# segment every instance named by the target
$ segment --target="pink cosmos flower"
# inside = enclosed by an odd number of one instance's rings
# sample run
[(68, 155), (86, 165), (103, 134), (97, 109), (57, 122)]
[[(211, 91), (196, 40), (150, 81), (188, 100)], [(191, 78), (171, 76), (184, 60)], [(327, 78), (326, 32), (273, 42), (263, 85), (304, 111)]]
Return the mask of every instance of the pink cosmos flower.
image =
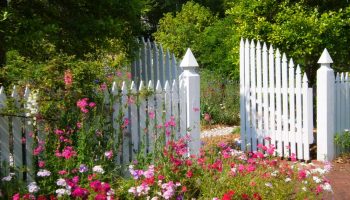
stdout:
[(44, 168), (45, 166), (45, 162), (44, 161), (40, 161), (39, 160), (38, 165), (40, 168)]
[(108, 159), (110, 160), (113, 156), (113, 151), (111, 150), (104, 153), (104, 154), (107, 158)]
[(152, 119), (156, 118), (155, 117), (155, 113), (152, 111), (151, 111), (147, 114), (149, 114), (149, 118)]

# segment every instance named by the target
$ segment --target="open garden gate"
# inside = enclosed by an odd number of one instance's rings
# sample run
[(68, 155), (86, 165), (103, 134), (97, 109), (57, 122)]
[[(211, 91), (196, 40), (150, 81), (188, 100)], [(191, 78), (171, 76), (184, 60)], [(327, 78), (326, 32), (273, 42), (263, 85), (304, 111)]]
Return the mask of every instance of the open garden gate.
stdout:
[(242, 150), (255, 151), (258, 149), (258, 144), (273, 145), (276, 149), (278, 156), (287, 157), (295, 156), (297, 159), (310, 160), (310, 144), (313, 143), (313, 131), (312, 88), (308, 88), (308, 80), (305, 72), (302, 76), (299, 65), (295, 68), (292, 58), (288, 61), (286, 56), (283, 52), (282, 58), (278, 49), (275, 51), (271, 45), (268, 50), (265, 42), (261, 48), (261, 43), (242, 39), (240, 43), (240, 103), (241, 125), (241, 146)]

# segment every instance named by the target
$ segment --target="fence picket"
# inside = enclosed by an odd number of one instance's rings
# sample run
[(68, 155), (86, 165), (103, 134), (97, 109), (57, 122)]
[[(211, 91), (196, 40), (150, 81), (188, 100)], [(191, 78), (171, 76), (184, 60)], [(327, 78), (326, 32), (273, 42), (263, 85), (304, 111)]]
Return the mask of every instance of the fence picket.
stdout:
[(179, 106), (179, 97), (178, 82), (174, 79), (172, 83), (171, 94), (172, 103), (171, 101), (172, 111), (172, 116), (174, 116), (177, 126), (171, 130), (175, 133), (176, 136), (180, 135), (180, 123)]
[(187, 84), (183, 81), (185, 80), (180, 79), (179, 94), (180, 114), (179, 112), (180, 116), (179, 118), (180, 122), (180, 132), (178, 135), (178, 136), (183, 137), (187, 134), (187, 130), (186, 123), (187, 119), (186, 110), (187, 105), (186, 96), (185, 85), (183, 84)]
[(275, 114), (276, 116), (275, 107), (275, 79), (275, 75), (274, 56), (274, 50), (272, 45), (270, 45), (269, 52), (269, 59), (268, 57), (269, 65), (269, 101), (270, 99), (269, 104), (270, 127), (269, 129), (271, 137), (271, 144), (276, 145), (276, 131)]
[(349, 83), (349, 76), (348, 72), (346, 72), (345, 77), (345, 103), (346, 101), (344, 109), (345, 115), (345, 129), (349, 129), (350, 127), (350, 105), (349, 103), (350, 99), (349, 97), (350, 93), (349, 95), (350, 90)]
[(120, 124), (118, 123), (120, 112), (119, 114), (120, 103), (120, 99), (118, 95), (118, 90), (116, 82), (113, 82), (111, 91), (113, 100), (113, 112), (112, 116), (114, 133), (114, 139), (116, 150), (117, 150), (115, 158), (117, 164), (120, 164), (121, 162), (121, 150), (122, 152), (121, 142), (122, 136), (120, 132)]
[(347, 102), (345, 100), (346, 96), (346, 91), (345, 76), (344, 72), (341, 73), (340, 82), (340, 108), (341, 106), (340, 115), (340, 119), (341, 123), (339, 133), (342, 133), (346, 127), (346, 120), (345, 109)]
[[(22, 142), (22, 122), (21, 118), (17, 117), (13, 116), (15, 117), (12, 117), (12, 127), (13, 147), (13, 155), (14, 163), (15, 167), (19, 168), (24, 165), (23, 164)], [(14, 86), (13, 89), (11, 96), (14, 102), (16, 108), (19, 109), (20, 107), (19, 100), (20, 102), (19, 96), (16, 89), (16, 86)], [(19, 173), (19, 178), (22, 179), (23, 179), (23, 173)], [(18, 113), (21, 115), (22, 115), (22, 113)]]
[(128, 104), (127, 87), (125, 82), (122, 83), (121, 93), (122, 91), (121, 103), (120, 108), (121, 106), (121, 111), (123, 114), (123, 123), (122, 127), (123, 129), (122, 133), (123, 137), (122, 154), (122, 160), (123, 164), (128, 164), (130, 161), (130, 144), (131, 142), (130, 137), (131, 139), (130, 132), (130, 125), (129, 127), (130, 118), (128, 110)]
[(256, 116), (257, 120), (257, 136), (258, 142), (259, 144), (263, 144), (263, 134), (262, 136), (263, 129), (262, 124), (263, 126), (263, 119), (262, 121), (263, 116), (262, 109), (263, 109), (262, 100), (262, 72), (261, 53), (261, 45), (259, 41), (257, 41), (256, 52), (256, 72), (257, 98), (257, 112)]
[(142, 79), (146, 82), (144, 83), (148, 83), (150, 80), (154, 80), (154, 78), (155, 78), (152, 72), (155, 69), (152, 66), (152, 65), (154, 62), (154, 60), (152, 58), (152, 46), (150, 41), (148, 38), (147, 43), (146, 52), (147, 62), (147, 66), (145, 70), (145, 71), (142, 72), (142, 73), (145, 77), (147, 73), (147, 79)]
[(148, 141), (149, 146), (148, 147), (148, 152), (152, 152), (153, 154), (154, 148), (154, 141), (155, 137), (154, 133), (155, 129), (155, 102), (154, 97), (155, 99), (154, 93), (154, 89), (152, 81), (150, 80), (148, 84), (148, 90), (152, 91), (152, 94), (148, 96), (147, 101), (148, 107), (147, 105), (148, 115), (148, 125), (147, 129)]
[(164, 70), (165, 72), (164, 65), (164, 55), (163, 48), (161, 44), (159, 44), (158, 57), (158, 70), (159, 68), (158, 75), (159, 78), (157, 79), (159, 80), (162, 87), (164, 86), (165, 79), (164, 76)]
[(245, 94), (246, 100), (245, 105), (246, 113), (245, 126), (246, 130), (245, 141), (246, 146), (242, 149), (246, 149), (250, 151), (251, 151), (251, 111), (250, 107), (251, 105), (251, 101), (250, 94), (251, 96), (250, 85), (250, 47), (249, 42), (250, 41), (246, 40), (245, 45), (245, 54), (244, 52), (245, 59), (245, 63), (244, 61), (245, 67)]
[(312, 119), (312, 108), (312, 88), (311, 91), (308, 87), (308, 80), (306, 74), (307, 73), (304, 73), (302, 86), (303, 88), (303, 115), (303, 142), (303, 156), (305, 160), (310, 160), (310, 149), (309, 151), (310, 137), (309, 133), (310, 131), (312, 135)]
[(295, 73), (293, 59), (290, 59), (289, 66), (289, 72), (288, 76), (289, 82), (289, 100), (290, 108), (289, 117), (290, 123), (289, 121), (290, 129), (290, 135), (289, 133), (290, 141), (290, 147), (291, 153), (296, 153), (295, 133)]
[[(25, 175), (26, 173), (25, 179), (29, 182), (33, 181), (34, 180), (34, 176), (33, 157), (33, 142), (34, 144), (33, 135), (33, 124), (32, 119), (29, 118), (24, 118), (24, 137), (26, 142), (25, 145), (25, 151), (26, 157), (25, 155), (26, 168)], [(25, 89), (24, 96), (24, 108), (27, 109), (29, 95), (31, 93), (29, 88), (28, 85)], [(30, 114), (28, 110), (25, 110), (25, 117), (29, 117)]]
[(296, 154), (298, 159), (303, 159), (303, 149), (302, 144), (303, 146), (302, 134), (303, 130), (302, 129), (302, 96), (301, 92), (302, 92), (301, 88), (302, 83), (301, 82), (301, 70), (299, 65), (297, 65), (296, 74), (296, 81), (295, 85), (296, 91), (295, 89), (296, 101), (296, 130), (295, 135), (296, 133), (297, 154)]
[(147, 116), (147, 98), (143, 95), (141, 95), (146, 89), (142, 80), (140, 83), (139, 90), (139, 92), (138, 101), (140, 105), (139, 106), (139, 117), (140, 115), (139, 122), (140, 135), (141, 143), (141, 147), (144, 149), (141, 149), (144, 153), (145, 156), (147, 153), (148, 146), (147, 129), (147, 122), (146, 124)]
[(165, 80), (172, 81), (170, 80), (174, 80), (173, 79), (171, 75), (170, 62), (170, 54), (169, 49), (166, 50), (165, 61)]
[[(0, 167), (2, 174), (6, 174), (6, 170), (4, 167), (3, 162), (7, 163), (8, 165), (10, 160), (9, 159), (10, 151), (9, 146), (10, 140), (9, 135), (10, 137), (9, 128), (9, 121), (7, 116), (0, 116), (0, 134), (1, 160), (1, 164), (0, 162), (1, 168)], [(6, 104), (7, 98), (3, 86), (1, 86), (0, 91), (0, 105), (1, 111), (6, 108)]]
[(163, 128), (164, 124), (162, 118), (163, 120), (163, 92), (161, 84), (161, 83), (158, 79), (155, 91), (155, 103), (156, 119), (156, 123), (155, 121), (156, 127), (156, 131), (155, 140), (156, 144), (160, 144), (157, 142), (161, 142), (158, 140), (163, 137), (163, 132), (164, 134)]
[(282, 61), (282, 98), (283, 102), (282, 111), (283, 118), (282, 116), (283, 124), (283, 149), (283, 156), (289, 155), (289, 121), (288, 117), (289, 113), (288, 106), (288, 85), (287, 66), (287, 58), (285, 54), (283, 52)]
[(250, 56), (251, 60), (250, 64), (250, 68), (251, 92), (251, 124), (252, 128), (251, 130), (252, 150), (255, 151), (257, 150), (257, 134), (256, 129), (257, 125), (256, 120), (256, 73), (255, 50), (255, 44), (253, 40), (251, 41), (250, 50)]
[[(268, 137), (269, 125), (269, 109), (268, 90), (268, 62), (267, 47), (265, 42), (263, 45), (262, 57), (263, 65), (263, 75), (262, 73), (263, 79), (263, 109), (263, 122), (264, 128), (263, 135), (264, 139), (267, 135)], [(265, 140), (264, 142), (266, 142)]]
[(157, 45), (154, 41), (153, 44), (153, 64), (152, 62), (153, 66), (153, 76), (152, 81), (154, 85), (153, 87), (155, 88), (157, 83), (157, 79), (158, 81), (160, 77), (159, 72), (159, 53)]
[[(245, 101), (246, 101), (245, 96), (245, 62), (245, 54), (244, 56), (245, 50), (243, 37), (240, 42), (240, 120), (241, 130), (245, 133), (246, 127), (246, 121), (245, 123), (246, 118)], [(240, 134), (241, 148), (241, 149), (245, 149), (245, 134), (244, 134)]]
[(138, 122), (139, 120), (138, 116), (137, 103), (136, 105), (137, 98), (137, 94), (136, 85), (134, 81), (132, 81), (131, 86), (131, 94), (129, 94), (128, 101), (128, 102), (130, 109), (130, 115), (131, 121), (130, 125), (131, 129), (131, 139), (132, 145), (131, 158), (132, 160), (136, 159), (137, 153), (139, 153), (140, 146), (139, 141), (140, 143), (140, 135)]
[(341, 92), (340, 85), (340, 74), (338, 73), (336, 74), (335, 87), (335, 111), (337, 114), (335, 116), (335, 132), (340, 132), (341, 128), (341, 121), (339, 113), (341, 112), (341, 101), (340, 90)]
[(276, 140), (278, 141), (277, 144), (276, 148), (277, 152), (278, 155), (281, 156), (283, 155), (283, 142), (282, 123), (282, 112), (281, 89), (281, 55), (279, 49), (277, 49), (276, 52), (275, 64), (276, 74), (276, 120)]
[[(165, 118), (165, 122), (169, 122), (171, 115), (171, 93), (168, 80), (165, 82), (164, 91), (164, 108)], [(165, 140), (166, 142), (170, 140), (169, 133), (170, 129), (166, 127), (165, 128), (164, 126), (165, 134)], [(165, 126), (165, 124), (163, 125)]]

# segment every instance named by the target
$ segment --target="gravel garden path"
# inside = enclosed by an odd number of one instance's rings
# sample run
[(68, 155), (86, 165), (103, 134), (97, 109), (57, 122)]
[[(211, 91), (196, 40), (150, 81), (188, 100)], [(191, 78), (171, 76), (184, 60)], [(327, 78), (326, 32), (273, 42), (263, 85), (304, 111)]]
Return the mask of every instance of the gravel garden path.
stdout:
[[(345, 158), (338, 158), (332, 162), (332, 169), (330, 173), (329, 173), (327, 177), (332, 185), (333, 193), (334, 194), (321, 197), (320, 198), (327, 200), (350, 200), (350, 156)], [(204, 130), (201, 131), (201, 137), (204, 141), (213, 140), (217, 140), (214, 138), (222, 138), (231, 134), (235, 129), (240, 127), (234, 127), (221, 126), (210, 129)], [(311, 162), (318, 163), (317, 161), (313, 161)]]

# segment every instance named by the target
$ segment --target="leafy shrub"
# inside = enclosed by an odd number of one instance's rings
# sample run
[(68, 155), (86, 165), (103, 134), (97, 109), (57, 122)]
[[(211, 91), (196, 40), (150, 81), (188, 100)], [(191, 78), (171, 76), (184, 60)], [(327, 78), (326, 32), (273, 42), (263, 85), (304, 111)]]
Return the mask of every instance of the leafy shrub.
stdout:
[(349, 154), (350, 150), (350, 131), (348, 130), (346, 130), (342, 133), (337, 133), (335, 136), (334, 140), (336, 144), (337, 144), (340, 151), (340, 153), (344, 153), (348, 152)]
[[(201, 110), (203, 119), (202, 120), (202, 124), (214, 124), (239, 125), (239, 114), (240, 110), (239, 108), (240, 104), (239, 87), (239, 83), (235, 81), (228, 79), (219, 74), (205, 70), (200, 71), (201, 79)], [(210, 116), (208, 120), (208, 115)]]

